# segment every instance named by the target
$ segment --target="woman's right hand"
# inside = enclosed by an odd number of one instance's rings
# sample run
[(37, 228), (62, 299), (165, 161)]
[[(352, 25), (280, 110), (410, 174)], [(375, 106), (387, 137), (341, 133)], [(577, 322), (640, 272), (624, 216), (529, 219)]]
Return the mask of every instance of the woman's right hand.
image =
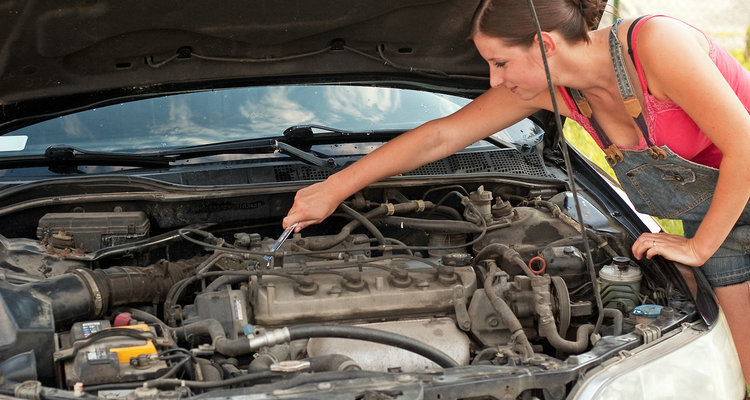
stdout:
[(341, 202), (335, 194), (335, 191), (330, 187), (330, 182), (326, 180), (301, 189), (296, 193), (293, 206), (283, 220), (282, 225), (286, 228), (298, 222), (295, 232), (299, 232), (302, 229), (310, 225), (316, 224), (321, 222), (334, 212)]

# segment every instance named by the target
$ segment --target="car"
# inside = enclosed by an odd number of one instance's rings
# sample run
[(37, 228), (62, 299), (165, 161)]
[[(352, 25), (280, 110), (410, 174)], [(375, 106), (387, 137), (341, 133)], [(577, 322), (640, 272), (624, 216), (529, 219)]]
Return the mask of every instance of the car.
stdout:
[(281, 227), (297, 191), (353, 163), (383, 143), (423, 123), (453, 113), (489, 88), (487, 66), (467, 39), (478, 0), (144, 2), (129, 0), (61, 0), (53, 2), (5, 2), (0, 20), (0, 386), (2, 396), (14, 398), (73, 398), (424, 399), (589, 399), (742, 398), (743, 379), (727, 323), (705, 279), (662, 258), (634, 260), (629, 248), (640, 233), (656, 227), (650, 219), (636, 213), (609, 178), (563, 141), (553, 113), (542, 111), (450, 156), (364, 188), (345, 201), (331, 217), (296, 234)]

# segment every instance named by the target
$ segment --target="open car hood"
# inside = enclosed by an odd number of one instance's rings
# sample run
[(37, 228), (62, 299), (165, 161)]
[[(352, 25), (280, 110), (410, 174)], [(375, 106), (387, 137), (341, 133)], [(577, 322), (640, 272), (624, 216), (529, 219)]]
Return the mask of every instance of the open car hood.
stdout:
[(249, 2), (234, 0), (212, 2), (80, 0), (46, 1), (12, 1), (2, 2), (0, 17), (0, 98), (2, 131), (8, 131), (20, 120), (103, 102), (112, 98), (251, 83), (253, 79), (284, 82), (340, 79), (348, 74), (354, 80), (390, 74), (396, 82), (414, 77), (452, 87), (487, 88), (487, 67), (468, 39), (471, 21), (480, 0), (382, 0), (373, 2), (291, 0), (283, 2), (264, 0)]

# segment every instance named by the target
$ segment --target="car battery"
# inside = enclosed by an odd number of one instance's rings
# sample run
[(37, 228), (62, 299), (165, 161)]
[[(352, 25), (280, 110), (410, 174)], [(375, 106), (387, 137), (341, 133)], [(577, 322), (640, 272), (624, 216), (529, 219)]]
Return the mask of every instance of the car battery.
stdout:
[(69, 343), (73, 350), (72, 355), (64, 362), (65, 382), (68, 387), (73, 387), (77, 382), (86, 385), (94, 385), (112, 383), (133, 382), (157, 378), (167, 372), (169, 367), (165, 361), (159, 358), (157, 350), (152, 340), (134, 337), (121, 332), (125, 329), (156, 334), (154, 329), (144, 324), (113, 328), (108, 321), (93, 321), (79, 322), (73, 325), (70, 332)]
[(80, 249), (88, 252), (137, 241), (148, 237), (150, 225), (145, 212), (91, 212), (69, 213), (47, 213), (39, 219), (37, 230), (37, 239), (46, 240), (55, 247), (62, 248)]

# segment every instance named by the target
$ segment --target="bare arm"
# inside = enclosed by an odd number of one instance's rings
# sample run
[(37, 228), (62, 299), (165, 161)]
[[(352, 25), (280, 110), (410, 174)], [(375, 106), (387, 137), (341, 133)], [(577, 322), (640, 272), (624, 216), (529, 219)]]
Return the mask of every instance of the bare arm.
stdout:
[[(739, 217), (750, 196), (750, 164), (746, 161), (750, 153), (750, 115), (708, 56), (702, 38), (692, 29), (676, 21), (659, 19), (650, 21), (644, 26), (639, 42), (639, 51), (650, 89), (657, 98), (668, 97), (685, 110), (723, 154), (718, 181), (711, 205), (694, 238), (688, 240), (675, 235), (655, 234), (644, 234), (634, 244), (633, 251), (637, 258), (644, 254), (648, 257), (658, 254), (689, 265), (700, 266), (720, 247)], [(652, 246), (654, 240), (658, 240), (659, 246)]]
[(493, 88), (488, 91), (452, 115), (426, 123), (390, 141), (345, 169), (331, 176), (326, 180), (298, 191), (293, 206), (283, 222), (284, 228), (298, 222), (297, 232), (309, 225), (319, 223), (334, 211), (339, 204), (354, 193), (372, 183), (416, 168), (427, 163), (443, 158), (458, 151), (471, 144), (509, 126), (536, 111), (541, 100), (523, 101), (505, 88)]

